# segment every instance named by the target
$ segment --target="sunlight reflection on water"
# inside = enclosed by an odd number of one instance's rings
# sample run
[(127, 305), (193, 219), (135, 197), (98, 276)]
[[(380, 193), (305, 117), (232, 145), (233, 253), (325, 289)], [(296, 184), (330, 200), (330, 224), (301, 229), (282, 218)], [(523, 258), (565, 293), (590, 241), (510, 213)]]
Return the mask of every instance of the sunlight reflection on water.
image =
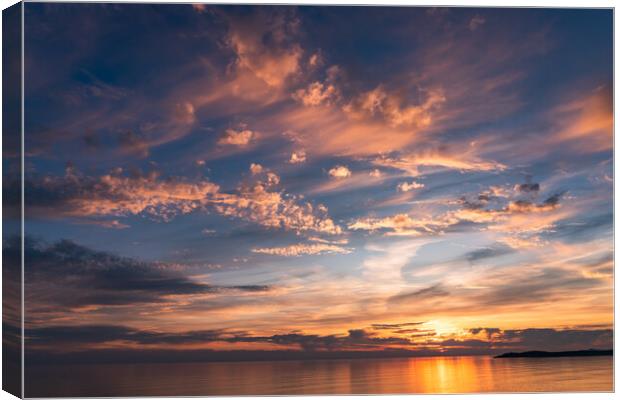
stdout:
[(392, 359), (292, 361), (164, 364), (119, 364), (60, 366), (40, 366), (27, 368), (26, 393), (28, 397), (93, 396), (179, 395), (324, 394), (454, 393), (491, 392), (613, 391), (613, 357), (546, 358), (538, 359), (519, 358), (515, 359), (496, 359), (484, 357), (441, 357)]

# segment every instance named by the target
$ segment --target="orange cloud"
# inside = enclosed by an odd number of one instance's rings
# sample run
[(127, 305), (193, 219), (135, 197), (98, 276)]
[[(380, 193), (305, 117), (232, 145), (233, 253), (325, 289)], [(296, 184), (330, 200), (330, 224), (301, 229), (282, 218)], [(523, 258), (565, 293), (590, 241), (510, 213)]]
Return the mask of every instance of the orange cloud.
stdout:
[(357, 119), (369, 116), (372, 117), (379, 116), (383, 117), (388, 124), (393, 127), (402, 126), (411, 126), (419, 128), (427, 127), (431, 124), (433, 112), (446, 100), (442, 90), (437, 89), (431, 90), (427, 93), (424, 101), (416, 105), (403, 105), (404, 101), (394, 94), (387, 92), (383, 86), (379, 86), (374, 89), (362, 94), (344, 106), (343, 110), (350, 116)]
[(419, 138), (417, 134), (419, 130), (408, 127), (391, 127), (381, 120), (367, 119), (352, 119), (335, 105), (327, 105), (308, 107), (296, 105), (287, 107), (280, 112), (264, 119), (259, 125), (263, 131), (295, 132), (294, 137), (296, 143), (310, 153), (317, 156), (329, 155), (348, 156), (370, 156), (402, 149), (412, 144)]
[[(315, 194), (332, 192), (347, 191), (380, 184), (386, 180), (395, 176), (393, 175), (382, 174), (378, 169), (367, 171), (359, 171), (354, 174), (343, 170), (340, 171), (332, 169), (334, 174), (341, 174), (340, 177), (335, 176), (328, 172), (333, 178), (314, 187), (309, 188), (306, 193)], [(351, 174), (347, 176), (348, 172)]]
[(196, 4), (192, 4), (192, 8), (197, 12), (199, 13), (203, 13), (206, 12), (207, 9), (206, 4), (194, 3)]
[(255, 163), (252, 163), (250, 166), (250, 171), (252, 174), (253, 175), (259, 174), (263, 171), (263, 167), (259, 164)]
[[(534, 235), (552, 228), (556, 222), (575, 214), (575, 208), (560, 209), (560, 193), (549, 197), (541, 203), (520, 199), (510, 200), (506, 206), (490, 203), (491, 200), (498, 201), (507, 201), (506, 197), (493, 197), (493, 193), (504, 194), (500, 187), (492, 187), (479, 195), (477, 201), (471, 202), (464, 198), (458, 201), (459, 208), (442, 212), (430, 217), (415, 217), (409, 214), (403, 213), (381, 218), (371, 217), (361, 218), (349, 223), (348, 228), (352, 230), (363, 230), (371, 232), (380, 231), (387, 236), (415, 236), (443, 234), (447, 229), (463, 221), (472, 222), (485, 225), (483, 229), (502, 233), (504, 237), (511, 236), (505, 240), (516, 246), (523, 244), (522, 240), (528, 238), (535, 242), (541, 241)], [(540, 214), (532, 218), (533, 213)]]
[(264, 183), (258, 182), (250, 187), (241, 189), (239, 194), (220, 194), (213, 199), (212, 203), (217, 211), (222, 214), (251, 221), (270, 228), (278, 228), (300, 232), (310, 231), (331, 234), (342, 234), (341, 228), (335, 224), (333, 220), (327, 216), (327, 208), (322, 205), (314, 206), (309, 202), (298, 204), (295, 197), (288, 196), (284, 197), (283, 193), (270, 191)]
[(424, 188), (425, 185), (421, 183), (414, 181), (410, 181), (412, 182), (404, 182), (400, 183), (397, 187), (398, 190), (402, 192), (406, 192), (417, 189)]
[[(72, 199), (68, 199), (68, 215), (81, 216), (138, 214), (144, 212), (160, 217), (166, 220), (178, 213), (189, 213), (202, 206), (204, 201), (219, 191), (219, 186), (207, 181), (192, 183), (177, 181), (161, 181), (156, 173), (152, 173), (145, 176), (135, 177), (125, 177), (111, 174), (105, 175), (95, 181), (91, 193), (85, 193)], [(69, 180), (78, 178), (68, 176)]]
[(500, 171), (506, 169), (506, 166), (500, 163), (492, 161), (485, 161), (476, 156), (472, 148), (458, 153), (451, 153), (444, 150), (431, 150), (415, 153), (393, 158), (389, 157), (380, 157), (372, 161), (376, 165), (398, 169), (408, 172), (412, 176), (417, 176), (420, 174), (419, 167), (435, 167), (460, 170), (465, 171)]
[(329, 170), (328, 173), (331, 177), (339, 179), (351, 177), (352, 173), (348, 167), (341, 165), (337, 165)]
[(593, 92), (580, 99), (574, 100), (555, 109), (552, 118), (557, 121), (556, 133), (553, 138), (553, 142), (570, 142), (575, 143), (575, 150), (582, 152), (598, 152), (612, 149), (613, 143), (613, 97), (609, 87), (600, 87)]
[(369, 172), (369, 176), (375, 178), (379, 178), (381, 177), (383, 173), (378, 169), (375, 169)]
[[(300, 63), (303, 51), (299, 44), (291, 42), (290, 38), (297, 33), (299, 24), (297, 19), (284, 13), (269, 15), (265, 12), (247, 17), (240, 17), (230, 18), (230, 29), (227, 42), (237, 55), (236, 65), (238, 69), (246, 69), (250, 71), (257, 77), (272, 87), (278, 88), (283, 86), (287, 79), (300, 71)], [(267, 34), (272, 39), (268, 45), (263, 39)]]
[(347, 254), (351, 252), (351, 249), (332, 244), (321, 243), (307, 244), (300, 243), (298, 244), (282, 247), (262, 248), (256, 248), (251, 251), (257, 253), (282, 256), (290, 256), (313, 255), (323, 254), (328, 253)]
[(338, 96), (338, 91), (334, 85), (326, 83), (317, 82), (313, 82), (306, 88), (299, 89), (293, 94), (293, 98), (298, 101), (307, 106), (317, 106), (321, 104), (329, 102), (332, 99)]
[(195, 110), (193, 104), (189, 102), (185, 102), (176, 104), (174, 113), (174, 117), (179, 123), (186, 124), (193, 124), (195, 121)]
[(420, 236), (424, 234), (435, 233), (435, 228), (439, 223), (439, 221), (413, 218), (407, 214), (397, 214), (397, 215), (381, 218), (367, 218), (359, 219), (348, 225), (348, 228), (354, 230), (364, 230), (368, 231), (387, 230), (389, 235), (404, 236)]
[(290, 164), (295, 164), (304, 163), (306, 160), (306, 155), (305, 151), (301, 150), (300, 151), (296, 151), (292, 152), (289, 161)]
[(243, 146), (248, 145), (251, 141), (257, 137), (257, 133), (248, 129), (237, 130), (230, 128), (225, 131), (224, 137), (223, 135), (218, 141), (219, 144), (233, 145), (238, 146)]
[[(161, 179), (158, 173), (153, 172), (145, 175), (129, 177), (121, 175), (122, 169), (98, 178), (79, 175), (70, 168), (64, 177), (47, 177), (39, 181), (29, 180), (26, 184), (28, 191), (35, 190), (40, 195), (36, 198), (32, 198), (27, 207), (34, 213), (56, 216), (84, 217), (91, 216), (121, 216), (147, 214), (167, 222), (177, 215), (200, 211), (207, 212), (212, 209), (224, 215), (244, 219), (269, 228), (277, 228), (299, 232), (314, 232), (339, 235), (342, 231), (328, 215), (328, 209), (323, 205), (314, 205), (308, 202), (298, 203), (298, 197), (271, 190), (280, 182), (279, 176), (273, 172), (261, 170), (258, 175), (261, 179), (248, 186), (241, 187), (237, 193), (221, 193), (219, 186), (207, 180), (191, 182), (175, 179)], [(106, 226), (117, 228), (122, 226), (111, 222)]]

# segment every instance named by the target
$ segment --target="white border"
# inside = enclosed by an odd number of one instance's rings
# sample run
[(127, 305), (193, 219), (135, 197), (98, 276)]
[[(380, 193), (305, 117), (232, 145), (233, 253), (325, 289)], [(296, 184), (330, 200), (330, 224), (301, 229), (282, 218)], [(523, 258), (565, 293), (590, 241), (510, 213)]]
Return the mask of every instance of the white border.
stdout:
[[(294, 4), (321, 5), (360, 5), (435, 6), (485, 7), (542, 7), (565, 8), (614, 8), (614, 78), (618, 72), (618, 65), (616, 59), (615, 45), (618, 41), (618, 33), (615, 29), (615, 8), (616, 2), (612, 0), (542, 0), (522, 0), (518, 2), (511, 0), (478, 0), (474, 2), (466, 0), (435, 1), (389, 0), (385, 2), (362, 0), (297, 0), (293, 1), (279, 0), (249, 0), (239, 1), (231, 0), (229, 1), (200, 1), (200, 3), (223, 4)], [(372, 395), (373, 399), (389, 400), (412, 399), (444, 399), (448, 396), (456, 396), (460, 399), (574, 399), (607, 399), (620, 397), (618, 393), (537, 393), (535, 394), (474, 394), (452, 395), (448, 394), (432, 395), (417, 394), (409, 395)], [(23, 182), (25, 162), (23, 148), (24, 150), (24, 65), (23, 61), (24, 49), (24, 14), (22, 5), (22, 78), (21, 82), (22, 106), (21, 121), (22, 133), (21, 142), (22, 150), (21, 161)], [(24, 330), (23, 321), (24, 300), (23, 273), (23, 253), (25, 226), (24, 221), (24, 189), (22, 184), (22, 219), (21, 223), (22, 237), (22, 357), (23, 360), (23, 342)], [(297, 400), (307, 400), (311, 398), (327, 398), (335, 400), (348, 399), (359, 396), (286, 396), (286, 398)], [(211, 399), (271, 399), (278, 400), (282, 398), (277, 396), (231, 396), (229, 397), (207, 397)], [(614, 178), (614, 249), (616, 243), (615, 228), (617, 215), (615, 211), (620, 189), (615, 184)], [(149, 3), (193, 3), (188, 1), (168, 0), (150, 0)], [(0, 7), (4, 9), (14, 4), (14, 0), (0, 0)], [(16, 399), (6, 392), (0, 391), (0, 400)], [(157, 399), (193, 399), (196, 397), (157, 397)], [(614, 177), (618, 176), (618, 162), (615, 157), (614, 149)], [(619, 369), (614, 367), (614, 382), (618, 382), (620, 375)], [(614, 113), (618, 94), (614, 81)], [(616, 296), (614, 296), (614, 322), (617, 308)], [(615, 133), (619, 118), (614, 118), (614, 131)], [(127, 1), (110, 0), (105, 2), (127, 3)], [(618, 338), (618, 333), (614, 328), (614, 343)], [(22, 394), (24, 385), (23, 373), (24, 369), (22, 363)], [(127, 397), (118, 397), (114, 399), (134, 399)], [(94, 2), (90, 1), (78, 0), (73, 2)], [(614, 267), (617, 259), (614, 251)], [(0, 164), (0, 181), (1, 179), (2, 164)], [(614, 295), (616, 274), (614, 272)], [(2, 23), (0, 18), (0, 38)], [(0, 74), (1, 70), (1, 52), (0, 54)], [(139, 3), (148, 1), (135, 1)], [(0, 377), (2, 368), (0, 364)], [(2, 114), (0, 107), (0, 119)]]

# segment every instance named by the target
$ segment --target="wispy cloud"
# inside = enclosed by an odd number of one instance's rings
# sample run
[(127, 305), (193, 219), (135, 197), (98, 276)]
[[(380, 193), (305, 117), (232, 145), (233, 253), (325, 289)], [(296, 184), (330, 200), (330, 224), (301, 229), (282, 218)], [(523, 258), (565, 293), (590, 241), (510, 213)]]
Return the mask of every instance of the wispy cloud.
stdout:
[(352, 250), (338, 245), (327, 243), (315, 243), (307, 244), (302, 243), (281, 247), (257, 248), (251, 250), (256, 253), (283, 256), (315, 255), (328, 253), (339, 254), (349, 254)]

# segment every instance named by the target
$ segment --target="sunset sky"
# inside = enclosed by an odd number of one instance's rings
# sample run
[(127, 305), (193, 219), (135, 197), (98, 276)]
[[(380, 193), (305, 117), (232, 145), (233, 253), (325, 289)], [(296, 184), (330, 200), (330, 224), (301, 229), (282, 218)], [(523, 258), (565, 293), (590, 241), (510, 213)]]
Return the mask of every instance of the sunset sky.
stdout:
[[(355, 7), (266, 7), (187, 5), (25, 3), (26, 352), (167, 350), (173, 360), (176, 350), (414, 351), (420, 354), (494, 354), (512, 350), (611, 348), (613, 313), (612, 10)], [(5, 240), (6, 254), (18, 254), (18, 243)], [(18, 182), (4, 181), (5, 191), (19, 191)], [(4, 168), (11, 168), (20, 158), (8, 158)]]

